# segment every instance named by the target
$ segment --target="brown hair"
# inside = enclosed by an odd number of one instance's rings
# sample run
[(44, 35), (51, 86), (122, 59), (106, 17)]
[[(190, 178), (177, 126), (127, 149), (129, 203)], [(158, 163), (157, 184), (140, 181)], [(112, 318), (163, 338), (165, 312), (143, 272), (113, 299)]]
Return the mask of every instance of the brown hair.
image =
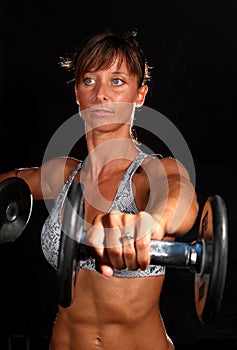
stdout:
[(79, 48), (72, 58), (60, 57), (60, 65), (73, 71), (75, 84), (79, 83), (84, 74), (92, 69), (95, 71), (108, 68), (113, 64), (115, 59), (119, 57), (119, 66), (125, 61), (131, 74), (138, 76), (138, 87), (148, 83), (150, 80), (150, 67), (149, 67), (143, 51), (136, 38), (137, 32), (131, 32), (120, 34), (116, 34), (110, 31), (88, 36), (81, 44)]

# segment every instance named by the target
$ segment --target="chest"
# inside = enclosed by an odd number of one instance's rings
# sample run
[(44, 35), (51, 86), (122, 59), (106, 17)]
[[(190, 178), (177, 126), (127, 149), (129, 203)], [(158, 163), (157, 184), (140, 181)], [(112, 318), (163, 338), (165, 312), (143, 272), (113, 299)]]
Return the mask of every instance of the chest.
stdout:
[[(117, 172), (98, 177), (98, 179), (94, 181), (94, 180), (88, 177), (83, 183), (85, 191), (86, 203), (85, 211), (86, 217), (86, 221), (91, 223), (96, 215), (103, 213), (107, 213), (116, 196), (118, 194), (118, 190), (121, 185), (121, 183), (126, 186), (126, 195), (131, 195), (134, 199), (134, 201), (138, 210), (144, 210), (148, 201), (149, 195), (149, 184), (147, 180), (146, 175), (140, 170), (139, 170), (133, 174), (132, 177), (126, 177), (126, 181), (123, 180), (124, 172), (122, 171), (117, 171)], [(120, 194), (121, 196), (125, 196), (125, 190), (122, 190)]]

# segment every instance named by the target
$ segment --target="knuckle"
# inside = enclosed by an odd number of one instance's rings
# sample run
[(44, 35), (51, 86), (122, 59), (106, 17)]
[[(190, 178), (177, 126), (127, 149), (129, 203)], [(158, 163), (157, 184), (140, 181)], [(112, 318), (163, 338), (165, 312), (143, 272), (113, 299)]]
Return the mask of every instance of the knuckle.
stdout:
[(128, 266), (129, 270), (136, 271), (139, 267), (139, 265), (137, 264), (133, 264)]
[(128, 251), (124, 254), (126, 259), (126, 260), (131, 261), (134, 259), (135, 254), (133, 250), (130, 250)]
[(148, 266), (150, 261), (150, 260), (145, 258), (141, 258), (139, 261), (139, 265), (142, 266)]
[(148, 245), (146, 241), (142, 239), (140, 239), (136, 241), (136, 248), (141, 251), (143, 251), (147, 249)]
[(115, 258), (119, 258), (121, 255), (120, 249), (119, 249), (115, 247), (111, 247), (113, 248), (108, 248), (108, 254), (113, 257)]

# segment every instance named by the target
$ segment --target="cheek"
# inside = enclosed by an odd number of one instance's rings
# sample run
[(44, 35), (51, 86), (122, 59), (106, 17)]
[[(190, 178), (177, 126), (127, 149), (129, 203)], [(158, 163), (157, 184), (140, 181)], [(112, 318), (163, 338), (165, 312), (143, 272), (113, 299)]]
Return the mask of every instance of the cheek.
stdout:
[(116, 100), (118, 102), (124, 102), (135, 103), (137, 99), (138, 93), (138, 91), (130, 88), (129, 88), (114, 96), (114, 101)]
[[(118, 89), (110, 89), (107, 91), (107, 95), (108, 101), (106, 102), (122, 102), (135, 103), (139, 95), (138, 90), (133, 87), (129, 86), (126, 87), (128, 88)], [(80, 109), (85, 109), (90, 107), (98, 102), (97, 100), (97, 96), (96, 92), (91, 89), (92, 90), (86, 90), (78, 88), (77, 91), (76, 96), (77, 94), (77, 100), (80, 105)]]
[(90, 107), (90, 102), (92, 99), (92, 94), (88, 92), (78, 90), (77, 93), (77, 99), (79, 106), (80, 104), (80, 109), (85, 109)]

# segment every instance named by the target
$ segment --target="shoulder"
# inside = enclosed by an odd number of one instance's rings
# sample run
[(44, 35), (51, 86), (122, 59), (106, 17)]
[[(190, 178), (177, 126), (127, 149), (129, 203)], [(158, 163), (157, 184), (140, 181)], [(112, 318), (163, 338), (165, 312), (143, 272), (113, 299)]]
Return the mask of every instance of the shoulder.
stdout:
[(177, 175), (185, 177), (189, 179), (190, 177), (188, 172), (185, 166), (178, 160), (172, 157), (163, 157), (159, 155), (149, 155), (145, 161), (144, 163), (147, 168), (154, 171), (163, 172), (166, 176), (173, 175)]
[(63, 166), (64, 168), (65, 173), (67, 173), (69, 174), (77, 168), (82, 162), (82, 161), (77, 159), (73, 157), (59, 157), (57, 161), (59, 165), (59, 166)]
[(82, 161), (72, 157), (56, 157), (58, 158), (54, 158), (46, 162), (42, 167), (43, 168), (47, 170), (54, 170), (53, 172), (59, 171), (60, 174), (64, 173), (66, 179), (68, 177), (73, 170), (77, 168), (79, 164), (81, 164)]
[(49, 192), (51, 196), (56, 196), (70, 175), (70, 174), (83, 162), (75, 158), (69, 157), (58, 157), (50, 160), (49, 160), (42, 165), (41, 170), (41, 177), (44, 184), (47, 184), (48, 190), (48, 194)]

